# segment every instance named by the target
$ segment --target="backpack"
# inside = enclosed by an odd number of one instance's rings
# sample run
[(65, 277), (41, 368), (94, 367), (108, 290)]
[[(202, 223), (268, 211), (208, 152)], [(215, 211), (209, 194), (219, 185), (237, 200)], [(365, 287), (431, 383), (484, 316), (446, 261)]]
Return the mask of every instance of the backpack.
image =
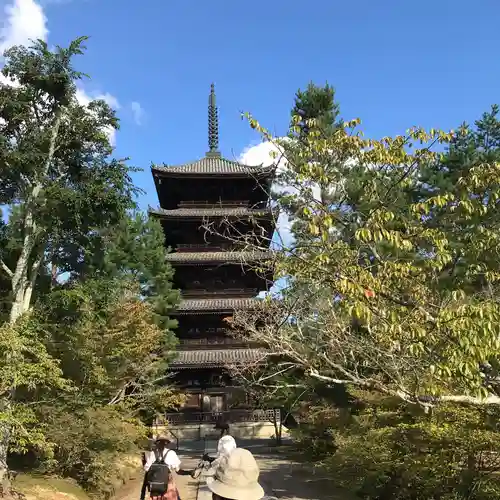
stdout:
[(157, 450), (155, 450), (155, 461), (151, 466), (148, 472), (147, 481), (151, 496), (160, 496), (166, 493), (170, 477), (170, 471), (169, 467), (165, 462), (166, 457), (171, 450), (168, 450), (165, 455)]

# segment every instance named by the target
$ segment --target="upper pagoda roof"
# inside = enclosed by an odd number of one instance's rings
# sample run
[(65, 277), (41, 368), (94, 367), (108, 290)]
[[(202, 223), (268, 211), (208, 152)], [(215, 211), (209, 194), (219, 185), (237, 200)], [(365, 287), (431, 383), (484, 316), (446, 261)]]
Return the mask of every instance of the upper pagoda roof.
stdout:
[(208, 218), (215, 217), (270, 217), (274, 213), (272, 208), (256, 209), (245, 207), (225, 207), (203, 208), (183, 208), (171, 209), (153, 208), (149, 207), (148, 214), (163, 218), (201, 218), (206, 217)]
[(272, 175), (275, 170), (275, 165), (267, 166), (260, 165), (258, 166), (251, 166), (227, 159), (219, 155), (207, 153), (208, 155), (196, 161), (184, 164), (172, 166), (166, 165), (153, 165), (151, 168), (153, 175), (168, 176), (194, 176), (217, 175), (235, 177), (260, 177)]

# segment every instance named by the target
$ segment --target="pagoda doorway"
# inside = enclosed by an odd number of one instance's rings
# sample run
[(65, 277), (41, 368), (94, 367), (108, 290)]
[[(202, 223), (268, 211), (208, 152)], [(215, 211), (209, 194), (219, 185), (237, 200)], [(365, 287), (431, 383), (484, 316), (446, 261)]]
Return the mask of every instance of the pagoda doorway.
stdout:
[(225, 394), (204, 394), (202, 402), (202, 411), (211, 413), (216, 412), (223, 412), (225, 409)]

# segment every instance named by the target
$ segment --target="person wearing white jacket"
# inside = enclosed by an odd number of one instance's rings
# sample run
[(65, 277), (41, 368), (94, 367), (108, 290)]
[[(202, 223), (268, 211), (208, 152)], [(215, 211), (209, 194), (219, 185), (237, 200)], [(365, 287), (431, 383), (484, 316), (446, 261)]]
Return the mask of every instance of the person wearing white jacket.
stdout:
[(207, 454), (203, 455), (203, 459), (211, 464), (211, 470), (215, 469), (218, 465), (221, 459), (229, 456), (232, 451), (237, 448), (236, 440), (230, 435), (230, 431), (229, 424), (225, 422), (217, 422), (215, 429), (220, 430), (221, 434), (217, 446), (217, 453), (215, 457), (211, 457)]

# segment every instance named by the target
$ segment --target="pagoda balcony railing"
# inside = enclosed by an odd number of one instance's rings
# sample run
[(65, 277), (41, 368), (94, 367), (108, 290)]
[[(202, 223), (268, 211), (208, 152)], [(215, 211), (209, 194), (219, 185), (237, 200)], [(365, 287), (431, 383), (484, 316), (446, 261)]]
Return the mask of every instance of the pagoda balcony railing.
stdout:
[(216, 423), (220, 418), (232, 423), (269, 422), (279, 422), (280, 416), (280, 409), (256, 410), (233, 409), (228, 411), (196, 412), (185, 411), (177, 413), (165, 413), (165, 421), (170, 425)]
[(175, 249), (177, 253), (194, 252), (198, 253), (201, 252), (212, 252), (229, 251), (230, 249), (229, 245), (218, 245), (196, 244), (178, 244)]
[(209, 289), (204, 289), (182, 290), (181, 295), (182, 298), (196, 298), (194, 297), (203, 298), (226, 297), (252, 296), (256, 296), (260, 291), (256, 288), (228, 288), (226, 289), (217, 290)]
[(207, 328), (188, 328), (187, 333), (191, 335), (202, 334), (211, 334), (209, 335), (215, 334), (224, 335), (226, 334), (231, 330), (225, 327), (209, 327)]
[(230, 330), (231, 329), (225, 327), (219, 326), (221, 327), (217, 327), (213, 326), (215, 327), (201, 328), (189, 328), (187, 331), (188, 335), (206, 335), (204, 334), (213, 335), (226, 335)]
[(213, 202), (204, 200), (184, 200), (179, 202), (178, 207), (181, 208), (231, 208), (248, 207), (250, 202), (247, 200), (221, 200), (217, 202)]
[(207, 338), (179, 339), (179, 348), (182, 349), (188, 348), (191, 349), (202, 349), (211, 348), (230, 347), (248, 347), (249, 343), (244, 341), (232, 338), (223, 338), (211, 337)]

